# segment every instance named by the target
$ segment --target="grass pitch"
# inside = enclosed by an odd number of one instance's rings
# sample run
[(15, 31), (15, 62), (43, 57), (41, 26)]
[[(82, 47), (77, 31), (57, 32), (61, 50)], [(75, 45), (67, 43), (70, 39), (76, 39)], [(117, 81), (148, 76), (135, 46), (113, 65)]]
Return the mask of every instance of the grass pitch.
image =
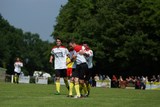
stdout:
[(73, 99), (75, 98), (68, 98), (66, 97), (67, 93), (67, 89), (63, 86), (61, 88), (61, 95), (54, 95), (55, 85), (46, 85), (26, 84), (18, 84), (4, 83), (0, 83), (0, 107), (160, 107), (160, 91), (158, 90), (134, 90), (120, 89), (116, 89), (110, 88), (112, 89), (104, 88), (92, 88), (91, 93), (91, 95), (87, 98)]

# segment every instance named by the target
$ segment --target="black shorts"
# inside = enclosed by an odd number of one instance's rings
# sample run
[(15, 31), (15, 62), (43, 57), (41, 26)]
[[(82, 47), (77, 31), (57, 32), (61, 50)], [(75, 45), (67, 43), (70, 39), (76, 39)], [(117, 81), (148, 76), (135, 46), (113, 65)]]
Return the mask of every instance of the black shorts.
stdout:
[(89, 74), (88, 71), (88, 67), (86, 63), (83, 63), (79, 65), (76, 65), (76, 69), (73, 75), (75, 77), (77, 77), (82, 80), (86, 80), (87, 79)]
[(58, 77), (67, 77), (67, 73), (66, 69), (56, 69), (55, 72), (55, 76)]
[(15, 75), (19, 76), (20, 74), (21, 73), (14, 72)]
[(88, 71), (87, 69), (85, 80), (88, 81), (90, 80), (90, 77), (93, 77), (93, 72), (92, 68), (88, 68)]

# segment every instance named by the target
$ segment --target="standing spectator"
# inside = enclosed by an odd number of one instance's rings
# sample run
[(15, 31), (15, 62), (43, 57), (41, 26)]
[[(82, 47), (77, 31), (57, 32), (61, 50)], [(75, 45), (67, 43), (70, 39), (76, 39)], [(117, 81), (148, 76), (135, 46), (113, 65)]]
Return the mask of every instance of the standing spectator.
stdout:
[(135, 89), (140, 89), (140, 77), (135, 77)]
[(154, 74), (151, 79), (152, 82), (156, 82), (157, 80)]
[(117, 88), (118, 86), (118, 81), (116, 76), (114, 75), (113, 74), (111, 84), (113, 88)]
[(96, 86), (96, 82), (101, 79), (99, 78), (98, 74), (96, 74), (94, 78), (95, 82), (94, 86)]
[(141, 81), (140, 85), (141, 89), (145, 90), (146, 86), (146, 78), (145, 80), (144, 76), (141, 77)]
[(160, 75), (157, 75), (157, 82), (160, 82)]
[(21, 72), (21, 67), (23, 67), (23, 63), (19, 60), (21, 59), (17, 57), (15, 62), (14, 65), (15, 68), (14, 69), (15, 76), (14, 77), (14, 82), (18, 84), (19, 82), (18, 83), (19, 79), (19, 76)]

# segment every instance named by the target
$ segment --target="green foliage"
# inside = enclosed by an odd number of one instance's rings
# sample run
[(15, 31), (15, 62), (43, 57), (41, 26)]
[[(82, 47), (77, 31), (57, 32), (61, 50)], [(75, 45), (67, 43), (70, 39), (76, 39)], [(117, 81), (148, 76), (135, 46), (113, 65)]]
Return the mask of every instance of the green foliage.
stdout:
[[(113, 74), (112, 71), (128, 71), (126, 70), (134, 71), (129, 75), (138, 74), (145, 73), (145, 71), (153, 72), (150, 74), (158, 73), (158, 66), (160, 63), (160, 41), (159, 43), (160, 37), (160, 11), (159, 13), (160, 5), (160, 1), (158, 0), (98, 0), (69, 0), (68, 3), (61, 8), (59, 16), (57, 18), (57, 24), (54, 29), (53, 37), (60, 37), (67, 42), (71, 39), (75, 39), (79, 43), (86, 41), (89, 45), (94, 51), (94, 55), (95, 67), (100, 71), (108, 71), (108, 73)], [(143, 70), (140, 73), (139, 70)]]
[(43, 41), (40, 39), (38, 34), (31, 34), (30, 32), (22, 33), (24, 32), (20, 29), (15, 28), (8, 23), (1, 15), (0, 17), (0, 66), (7, 68), (7, 73), (11, 74), (13, 73), (14, 65), (13, 67), (14, 63), (16, 57), (20, 57), (22, 60), (24, 64), (22, 71), (24, 71), (25, 75), (32, 75), (34, 70), (40, 70), (45, 71), (52, 74), (52, 70), (51, 66), (48, 62), (51, 48), (51, 44), (47, 41)]

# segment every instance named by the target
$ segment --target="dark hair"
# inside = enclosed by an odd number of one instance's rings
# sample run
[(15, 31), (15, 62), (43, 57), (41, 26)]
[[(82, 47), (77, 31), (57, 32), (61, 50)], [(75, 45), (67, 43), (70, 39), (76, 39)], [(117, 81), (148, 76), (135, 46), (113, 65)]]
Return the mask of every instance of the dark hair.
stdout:
[(59, 38), (54, 39), (57, 40), (55, 41), (60, 40), (61, 42), (63, 41)]

